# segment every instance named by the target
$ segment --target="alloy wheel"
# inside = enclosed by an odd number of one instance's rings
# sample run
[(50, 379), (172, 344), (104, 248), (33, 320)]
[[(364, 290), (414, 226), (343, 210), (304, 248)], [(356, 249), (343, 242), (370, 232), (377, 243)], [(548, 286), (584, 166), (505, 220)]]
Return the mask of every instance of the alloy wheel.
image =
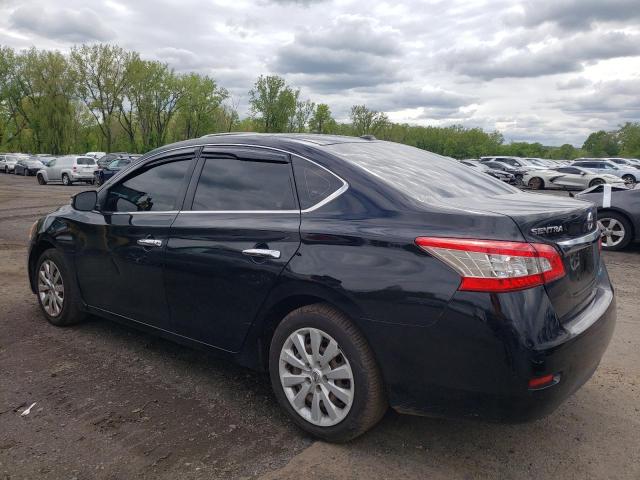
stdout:
[(47, 259), (41, 265), (38, 274), (38, 292), (41, 303), (46, 313), (52, 317), (56, 317), (61, 314), (64, 304), (64, 286), (61, 273), (55, 263)]
[(603, 246), (608, 248), (616, 246), (623, 242), (626, 232), (624, 225), (616, 219), (612, 218), (601, 218), (598, 222), (602, 232), (602, 242)]
[(634, 185), (636, 182), (635, 178), (633, 176), (628, 174), (629, 175), (624, 175), (622, 178), (627, 185)]
[(280, 353), (279, 372), (281, 385), (290, 404), (298, 415), (314, 425), (326, 427), (338, 424), (347, 416), (353, 403), (354, 393), (354, 376), (348, 360), (336, 341), (324, 331), (314, 328), (302, 328), (292, 333), (284, 343)]

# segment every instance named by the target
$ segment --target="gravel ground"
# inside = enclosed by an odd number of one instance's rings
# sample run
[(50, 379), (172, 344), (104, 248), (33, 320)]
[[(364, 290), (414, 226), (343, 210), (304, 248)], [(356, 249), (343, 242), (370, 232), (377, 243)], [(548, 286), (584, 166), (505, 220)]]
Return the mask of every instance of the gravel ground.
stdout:
[[(246, 478), (297, 479), (301, 477), (370, 479), (485, 478), (640, 479), (640, 247), (634, 247), (622, 253), (604, 253), (618, 296), (618, 323), (611, 345), (594, 377), (550, 417), (525, 425), (504, 425), (403, 416), (390, 412), (376, 429), (350, 444), (337, 446), (311, 440), (292, 425), (277, 406), (266, 376), (218, 360), (209, 354), (182, 347), (132, 329), (95, 318), (74, 328), (56, 328), (45, 322), (27, 285), (25, 266), (27, 229), (37, 217), (68, 201), (69, 195), (87, 187), (37, 186), (35, 179), (0, 174), (0, 462), (0, 479), (39, 478)], [(20, 416), (26, 407), (36, 402), (28, 415)]]

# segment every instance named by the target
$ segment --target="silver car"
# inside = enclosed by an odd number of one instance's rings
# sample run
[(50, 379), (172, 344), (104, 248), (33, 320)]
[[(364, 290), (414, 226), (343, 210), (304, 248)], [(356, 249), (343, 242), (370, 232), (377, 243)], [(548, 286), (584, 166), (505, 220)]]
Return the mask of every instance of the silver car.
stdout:
[(591, 158), (581, 158), (573, 162), (573, 166), (584, 168), (597, 173), (614, 175), (622, 179), (627, 185), (633, 185), (640, 180), (640, 171), (634, 167), (622, 165), (617, 165), (614, 163), (605, 159)]
[(15, 166), (18, 161), (22, 156), (14, 154), (4, 154), (0, 156), (0, 171), (6, 173), (10, 173), (14, 172)]
[(97, 168), (97, 164), (94, 158), (85, 156), (65, 156), (54, 159), (46, 166), (37, 172), (37, 179), (39, 184), (43, 185), (52, 182), (60, 182), (65, 185), (71, 185), (72, 183), (80, 181), (90, 183), (94, 183), (94, 172)]

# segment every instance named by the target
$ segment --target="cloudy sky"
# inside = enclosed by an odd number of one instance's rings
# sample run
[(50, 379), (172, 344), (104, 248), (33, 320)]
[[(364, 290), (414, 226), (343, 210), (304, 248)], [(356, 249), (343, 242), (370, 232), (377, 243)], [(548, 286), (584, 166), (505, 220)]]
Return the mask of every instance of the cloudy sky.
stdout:
[(350, 105), (361, 104), (387, 112), (392, 120), (427, 125), (448, 125), (454, 123), (503, 131), (507, 140), (539, 141), (553, 145), (569, 142), (580, 146), (590, 131), (613, 128), (627, 121), (640, 121), (640, 0), (551, 0), (512, 1), (450, 0), (437, 1), (317, 0), (217, 0), (0, 0), (0, 43), (17, 48), (35, 47), (66, 51), (75, 43), (108, 42), (139, 51), (145, 58), (165, 60), (178, 71), (197, 71), (213, 75), (240, 103), (240, 110), (246, 110), (247, 93), (258, 74), (280, 74), (312, 101), (328, 103), (337, 119), (345, 119)]

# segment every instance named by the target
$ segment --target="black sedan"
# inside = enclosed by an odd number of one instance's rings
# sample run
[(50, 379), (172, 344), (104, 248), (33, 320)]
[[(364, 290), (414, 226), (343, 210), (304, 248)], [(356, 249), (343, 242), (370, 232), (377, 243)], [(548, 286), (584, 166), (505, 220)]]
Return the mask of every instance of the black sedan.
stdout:
[(44, 316), (54, 325), (71, 325), (91, 314), (129, 323), (183, 343), (208, 349), (243, 365), (269, 372), (276, 398), (299, 426), (318, 437), (343, 442), (367, 431), (382, 417), (389, 405), (400, 412), (522, 421), (549, 413), (592, 376), (611, 338), (615, 321), (615, 298), (600, 252), (594, 206), (584, 201), (526, 193), (450, 159), (412, 147), (368, 138), (304, 135), (237, 134), (208, 136), (156, 149), (130, 165), (96, 191), (79, 192), (69, 204), (35, 222), (30, 234), (29, 279)]
[(599, 185), (575, 194), (575, 198), (592, 202), (598, 207), (598, 218), (602, 231), (602, 247), (607, 250), (622, 250), (632, 242), (640, 241), (640, 186), (630, 189), (623, 187)]
[(29, 157), (25, 158), (20, 158), (17, 162), (14, 168), (14, 174), (26, 176), (31, 175), (35, 175), (40, 169), (44, 168), (44, 163), (35, 157)]

